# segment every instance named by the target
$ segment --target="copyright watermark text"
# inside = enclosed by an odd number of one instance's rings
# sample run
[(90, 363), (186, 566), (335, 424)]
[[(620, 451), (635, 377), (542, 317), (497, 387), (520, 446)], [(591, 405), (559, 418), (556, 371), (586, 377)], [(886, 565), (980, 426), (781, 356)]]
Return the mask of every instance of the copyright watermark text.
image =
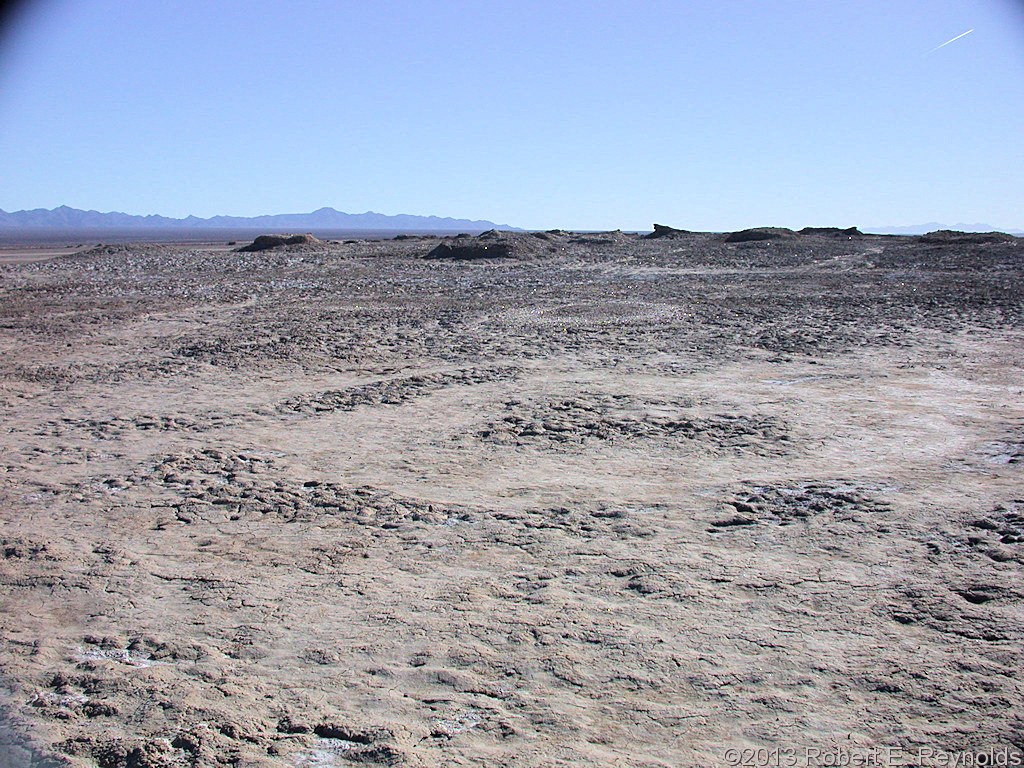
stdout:
[(898, 768), (902, 766), (929, 768), (1014, 768), (1024, 765), (1024, 752), (1008, 747), (954, 751), (925, 747), (906, 748), (894, 747), (855, 747), (835, 746), (819, 748), (810, 747), (792, 748), (783, 747), (765, 748), (729, 748), (723, 754), (725, 762), (734, 768)]

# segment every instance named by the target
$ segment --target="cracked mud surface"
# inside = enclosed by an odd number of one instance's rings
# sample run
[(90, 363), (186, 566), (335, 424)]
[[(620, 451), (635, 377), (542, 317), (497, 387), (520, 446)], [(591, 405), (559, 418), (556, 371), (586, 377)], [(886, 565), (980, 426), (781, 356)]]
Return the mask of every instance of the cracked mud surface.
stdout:
[(244, 254), (169, 246), (117, 246), (0, 270), (0, 747), (47, 766), (629, 766), (637, 768), (726, 765), (726, 747), (1024, 749), (1024, 506), (1023, 247), (1018, 243), (938, 245), (891, 237), (813, 238), (731, 244), (703, 234), (647, 241), (619, 233), (588, 237), (555, 232), (534, 236), (525, 259), (426, 260), (435, 239), (354, 242)]
[(638, 401), (626, 394), (604, 395), (581, 392), (571, 398), (528, 403), (513, 399), (503, 404), (501, 419), (486, 424), (476, 435), (486, 441), (506, 445), (539, 444), (549, 448), (559, 445), (582, 445), (590, 441), (656, 440), (669, 441), (700, 441), (708, 450), (729, 448), (739, 451), (782, 451), (789, 439), (783, 423), (778, 418), (729, 413), (695, 416), (690, 403), (666, 403), (659, 401)]

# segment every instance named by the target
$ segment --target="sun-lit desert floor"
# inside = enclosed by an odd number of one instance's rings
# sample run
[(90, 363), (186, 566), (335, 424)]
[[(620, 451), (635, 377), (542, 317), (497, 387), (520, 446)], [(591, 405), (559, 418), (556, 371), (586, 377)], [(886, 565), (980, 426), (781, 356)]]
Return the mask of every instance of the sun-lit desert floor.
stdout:
[(256, 253), (151, 245), (115, 246), (0, 266), (0, 679), (7, 741), (34, 748), (36, 762), (80, 766), (604, 766), (676, 768), (738, 764), (730, 748), (783, 748), (799, 761), (806, 751), (1024, 749), (1024, 242), (922, 243), (913, 238), (811, 235), (738, 243), (699, 233), (649, 240), (626, 234), (492, 236), (512, 250), (507, 259), (423, 259), (439, 241), (427, 238), (314, 244)]

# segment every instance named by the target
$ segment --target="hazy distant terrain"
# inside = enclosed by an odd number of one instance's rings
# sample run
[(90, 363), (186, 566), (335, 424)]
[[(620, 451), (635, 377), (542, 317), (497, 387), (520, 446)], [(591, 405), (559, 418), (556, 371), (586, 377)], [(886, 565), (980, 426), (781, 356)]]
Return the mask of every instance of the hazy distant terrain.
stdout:
[(294, 229), (456, 231), (479, 232), (491, 229), (511, 229), (505, 225), (498, 225), (492, 222), (429, 216), (405, 215), (388, 215), (371, 212), (351, 214), (324, 207), (310, 213), (278, 214), (252, 217), (218, 216), (203, 218), (192, 216), (182, 219), (153, 215), (140, 216), (116, 212), (85, 211), (64, 206), (53, 209), (38, 209), (7, 212), (0, 210), (0, 229), (47, 229), (51, 228), (76, 230), (145, 228), (151, 230), (188, 228), (212, 230), (225, 229)]
[[(368, 230), (382, 235), (405, 232), (478, 234), (491, 229), (518, 231), (516, 227), (484, 220), (473, 220), (445, 217), (409, 215), (388, 215), (371, 212), (352, 214), (325, 207), (309, 213), (277, 214), (249, 217), (227, 216), (173, 218), (156, 215), (133, 215), (116, 212), (104, 213), (61, 206), (53, 209), (38, 209), (7, 212), (0, 210), (0, 242), (44, 240), (56, 240), (63, 236), (92, 239), (106, 235), (108, 239), (167, 241), (207, 239), (231, 236), (251, 238), (262, 232), (274, 230), (317, 231), (323, 237), (353, 235), (364, 237)], [(865, 227), (864, 232), (877, 234), (919, 235), (938, 230), (954, 230), (970, 232), (988, 232), (1000, 229), (985, 223), (929, 224)], [(1024, 234), (1024, 229), (1002, 229), (1012, 234)]]
[(919, 235), (938, 230), (954, 230), (970, 232), (980, 232), (1001, 231), (1016, 235), (1024, 235), (1024, 230), (1012, 228), (1007, 229), (994, 226), (984, 223), (969, 223), (941, 224), (937, 222), (929, 222), (924, 224), (903, 226), (870, 226), (863, 229), (867, 232), (878, 234), (911, 235)]
[(124, 768), (207, 766), (606, 766), (675, 768), (738, 765), (730, 749), (782, 748), (784, 761), (817, 752), (820, 761), (886, 748), (957, 755), (983, 748), (1018, 758), (1024, 748), (1024, 484), (1024, 244), (1009, 237), (865, 237), (852, 230), (758, 230), (728, 237), (661, 228), (658, 235), (489, 232), (479, 237), (315, 242), (254, 253), (180, 245), (107, 245), (0, 267), (0, 697), (0, 736), (61, 765)]

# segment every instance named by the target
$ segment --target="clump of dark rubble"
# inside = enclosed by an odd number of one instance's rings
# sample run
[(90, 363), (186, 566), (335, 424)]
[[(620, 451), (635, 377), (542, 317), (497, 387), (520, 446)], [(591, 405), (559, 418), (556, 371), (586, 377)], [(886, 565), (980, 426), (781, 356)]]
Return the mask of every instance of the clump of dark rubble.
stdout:
[(952, 230), (938, 230), (919, 236), (918, 241), (925, 244), (944, 245), (1005, 243), (1017, 242), (1019, 238), (1012, 235), (997, 231), (982, 233), (964, 232)]
[[(805, 227), (797, 232), (791, 229), (778, 227), (755, 227), (725, 234), (724, 241), (728, 243), (735, 243), (778, 240), (794, 240), (801, 236), (811, 236), (828, 237), (840, 239), (859, 238), (865, 235), (856, 227), (841, 228), (837, 227)], [(654, 231), (642, 237), (647, 240), (653, 240), (665, 238), (690, 238), (701, 233), (654, 223)]]
[(644, 236), (644, 239), (656, 239), (677, 237), (690, 236), (694, 233), (690, 231), (659, 224), (653, 224), (654, 231)]
[(273, 235), (260, 235), (250, 244), (237, 249), (238, 252), (259, 252), (292, 245), (316, 245), (323, 242), (310, 233), (292, 235), (287, 234)]
[(792, 230), (787, 228), (769, 227), (757, 227), (730, 233), (725, 237), (725, 242), (732, 243), (771, 240), (791, 240), (796, 238), (797, 234)]
[(554, 241), (563, 237), (563, 233), (556, 232), (523, 233), (494, 230), (490, 230), (477, 236), (460, 235), (439, 244), (423, 257), (429, 260), (477, 261), (482, 260), (505, 259), (527, 260), (558, 251), (558, 245)]
[(742, 489), (727, 503), (735, 512), (711, 523), (710, 532), (716, 532), (763, 523), (769, 523), (784, 526), (825, 514), (841, 519), (869, 518), (873, 515), (888, 508), (886, 504), (873, 498), (855, 484), (847, 481), (838, 480), (822, 482), (811, 481), (789, 485), (754, 485)]
[(811, 236), (822, 236), (840, 238), (864, 237), (864, 233), (860, 231), (857, 227), (842, 228), (836, 227), (805, 227), (798, 231), (800, 235)]

